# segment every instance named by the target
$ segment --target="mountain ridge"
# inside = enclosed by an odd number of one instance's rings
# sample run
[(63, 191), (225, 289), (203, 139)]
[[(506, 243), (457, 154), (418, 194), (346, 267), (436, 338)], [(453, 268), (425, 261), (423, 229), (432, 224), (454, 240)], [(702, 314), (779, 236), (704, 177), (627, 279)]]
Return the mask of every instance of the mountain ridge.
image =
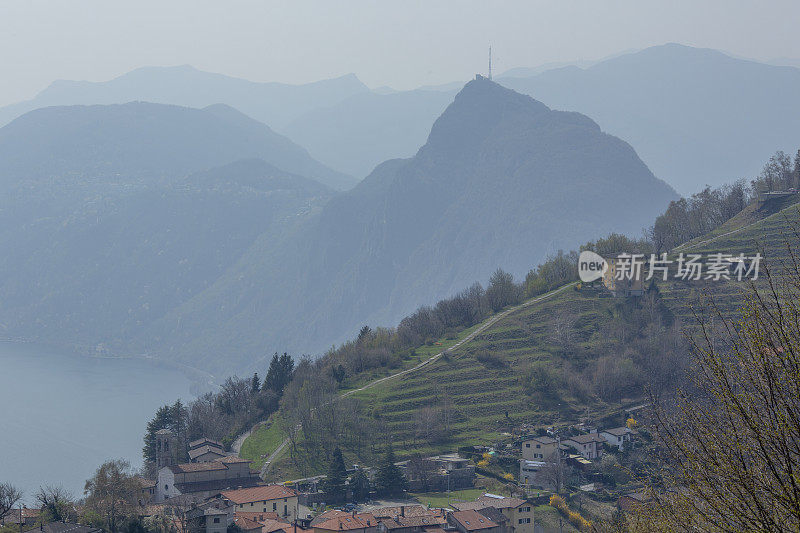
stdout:
[[(5, 163), (0, 170), (0, 182), (4, 174), (7, 181), (24, 173), (29, 180), (34, 175), (44, 177), (66, 173), (94, 176), (113, 174), (128, 174), (136, 180), (161, 180), (223, 164), (246, 157), (260, 157), (287, 171), (316, 178), (337, 189), (351, 187), (357, 180), (332, 170), (312, 158), (306, 150), (263, 124), (224, 104), (216, 104), (203, 109), (146, 102), (131, 102), (127, 104), (56, 106), (37, 109), (15, 119), (0, 130), (0, 155)], [(33, 136), (38, 141), (31, 145), (27, 140)]]
[(294, 118), (317, 107), (331, 105), (349, 96), (369, 89), (352, 73), (331, 79), (296, 85), (273, 82), (257, 82), (216, 73), (206, 72), (187, 65), (172, 67), (141, 67), (109, 80), (100, 82), (57, 80), (29, 100), (0, 107), (0, 127), (26, 112), (45, 106), (64, 105), (119, 104), (135, 101), (145, 101), (199, 108), (218, 103), (225, 103), (262, 122), (279, 129)]
[[(181, 358), (204, 347), (212, 353), (231, 355), (253, 351), (258, 344), (305, 353), (318, 353), (332, 342), (341, 342), (365, 323), (392, 323), (420, 305), (451, 295), (502, 266), (520, 276), (557, 248), (567, 248), (613, 230), (638, 232), (677, 195), (665, 184), (654, 177), (627, 143), (601, 132), (597, 124), (580, 114), (552, 111), (539, 102), (483, 79), (469, 82), (432, 128), (429, 141), (411, 158), (386, 161), (353, 189), (330, 199), (313, 217), (302, 222), (285, 245), (255, 249), (186, 310), (161, 323), (156, 334), (172, 346), (185, 346), (172, 353)], [(218, 319), (229, 326), (259, 323), (252, 309), (259, 309), (260, 321), (269, 323), (275, 332), (258, 331), (245, 335), (192, 339), (177, 332), (178, 316), (187, 330), (196, 330), (222, 307), (228, 310)], [(637, 199), (628, 211), (630, 216), (613, 203), (605, 188)], [(576, 204), (574, 219), (554, 227), (552, 220), (563, 220), (565, 202)], [(241, 280), (273, 279), (271, 289)], [(276, 307), (266, 302), (285, 299), (293, 303)], [(602, 192), (602, 199), (580, 200)], [(300, 276), (292, 265), (305, 265)], [(542, 195), (549, 186), (557, 192)]]

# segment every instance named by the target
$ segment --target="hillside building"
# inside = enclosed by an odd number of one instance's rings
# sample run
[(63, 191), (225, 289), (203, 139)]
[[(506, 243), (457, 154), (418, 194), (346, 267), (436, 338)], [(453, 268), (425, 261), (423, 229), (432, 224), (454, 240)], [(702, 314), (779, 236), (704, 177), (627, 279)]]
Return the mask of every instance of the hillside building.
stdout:
[(202, 463), (188, 463), (166, 466), (159, 469), (155, 493), (155, 501), (160, 503), (167, 499), (190, 494), (195, 495), (199, 498), (205, 498), (228, 489), (232, 489), (256, 486), (260, 484), (260, 479), (257, 474), (250, 471), (250, 461), (244, 460), (234, 456), (230, 456), (217, 461)]

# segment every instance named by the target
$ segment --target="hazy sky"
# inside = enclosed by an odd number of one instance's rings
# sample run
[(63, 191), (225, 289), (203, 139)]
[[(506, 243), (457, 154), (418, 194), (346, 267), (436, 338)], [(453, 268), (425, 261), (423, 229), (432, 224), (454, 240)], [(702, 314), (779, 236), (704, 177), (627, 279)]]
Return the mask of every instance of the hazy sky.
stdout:
[(353, 72), (372, 88), (386, 84), (399, 89), (466, 79), (485, 68), (488, 43), (494, 47), (496, 71), (551, 62), (601, 58), (621, 51), (670, 42), (721, 49), (742, 56), (763, 59), (800, 57), (800, 2), (793, 0), (763, 2), (738, 0), (612, 1), (461, 1), (273, 1), (141, 0), (126, 2), (107, 0), (0, 0), (0, 104), (26, 99), (55, 79), (106, 80), (140, 66), (190, 64), (199, 68), (260, 81), (306, 82)]

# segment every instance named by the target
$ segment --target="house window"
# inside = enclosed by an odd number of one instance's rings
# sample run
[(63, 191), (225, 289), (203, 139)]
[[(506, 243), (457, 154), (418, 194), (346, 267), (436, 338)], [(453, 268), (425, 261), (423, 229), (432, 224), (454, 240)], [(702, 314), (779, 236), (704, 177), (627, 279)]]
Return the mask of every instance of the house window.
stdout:
[(273, 502), (273, 512), (277, 510), (277, 503), (275, 502)]
[(541, 448), (541, 446), (542, 445), (538, 444), (536, 446), (537, 449)]
[(530, 448), (530, 443), (526, 443), (526, 448)]
[(284, 516), (288, 515), (288, 506), (286, 505), (284, 505), (284, 510), (283, 512)]
[(215, 524), (220, 523), (220, 518), (218, 517), (214, 517), (213, 521)]
[(168, 491), (168, 485), (165, 485), (164, 487), (165, 491)]

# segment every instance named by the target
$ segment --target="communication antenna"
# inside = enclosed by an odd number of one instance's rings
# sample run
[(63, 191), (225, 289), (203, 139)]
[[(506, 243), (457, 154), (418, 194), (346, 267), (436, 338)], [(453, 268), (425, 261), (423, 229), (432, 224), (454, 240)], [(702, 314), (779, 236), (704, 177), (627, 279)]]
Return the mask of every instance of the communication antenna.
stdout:
[(491, 82), (492, 78), (492, 50), (491, 45), (489, 45), (488, 64), (488, 78)]

